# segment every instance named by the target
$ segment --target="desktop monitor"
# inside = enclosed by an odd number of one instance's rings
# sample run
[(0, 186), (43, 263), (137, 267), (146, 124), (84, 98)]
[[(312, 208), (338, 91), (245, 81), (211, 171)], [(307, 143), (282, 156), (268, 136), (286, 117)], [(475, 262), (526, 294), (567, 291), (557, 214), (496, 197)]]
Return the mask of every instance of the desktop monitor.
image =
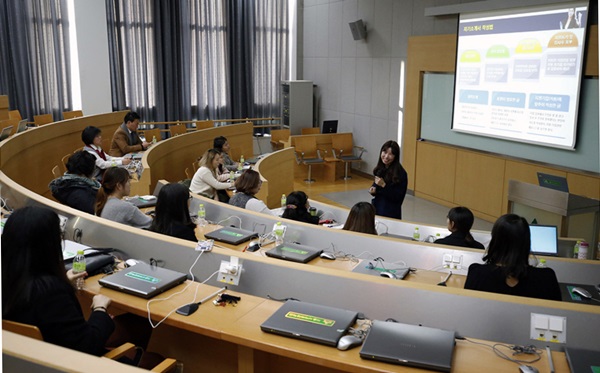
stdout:
[(322, 133), (324, 134), (331, 133), (337, 133), (338, 120), (327, 120), (327, 121), (323, 121)]
[(557, 256), (558, 254), (558, 235), (556, 226), (544, 225), (530, 225), (531, 243), (531, 252), (536, 255)]

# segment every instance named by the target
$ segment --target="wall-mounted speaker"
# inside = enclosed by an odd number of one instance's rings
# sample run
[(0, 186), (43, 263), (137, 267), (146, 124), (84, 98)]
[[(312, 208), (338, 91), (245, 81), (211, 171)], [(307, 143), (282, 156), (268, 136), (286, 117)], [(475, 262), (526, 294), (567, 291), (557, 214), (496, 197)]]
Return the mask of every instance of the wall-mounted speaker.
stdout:
[(363, 23), (362, 19), (360, 19), (354, 22), (350, 22), (349, 24), (353, 37), (354, 40), (358, 40), (365, 39), (367, 35), (366, 25)]

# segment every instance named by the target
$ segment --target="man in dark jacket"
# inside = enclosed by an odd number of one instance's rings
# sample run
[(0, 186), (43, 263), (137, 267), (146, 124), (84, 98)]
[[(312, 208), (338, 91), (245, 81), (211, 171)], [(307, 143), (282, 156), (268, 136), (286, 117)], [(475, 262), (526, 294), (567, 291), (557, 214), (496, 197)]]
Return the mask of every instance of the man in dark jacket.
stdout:
[(95, 166), (95, 157), (91, 154), (85, 151), (76, 151), (69, 159), (66, 165), (67, 171), (64, 175), (59, 178), (52, 180), (49, 185), (52, 195), (60, 202), (71, 207), (91, 214), (95, 214), (95, 205), (96, 195), (100, 185), (96, 180), (91, 178), (94, 172)]

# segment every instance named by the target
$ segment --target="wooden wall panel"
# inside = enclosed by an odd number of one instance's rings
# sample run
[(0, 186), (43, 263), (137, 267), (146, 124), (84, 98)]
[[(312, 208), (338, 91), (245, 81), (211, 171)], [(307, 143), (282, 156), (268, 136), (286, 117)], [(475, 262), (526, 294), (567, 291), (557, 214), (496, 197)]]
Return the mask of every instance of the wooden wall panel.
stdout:
[[(424, 142), (417, 142), (417, 151), (419, 155), (417, 160), (414, 178), (415, 182), (415, 189), (430, 196), (449, 202), (454, 202), (456, 165), (456, 150), (449, 147), (438, 146)], [(409, 173), (409, 180), (411, 175)]]
[(458, 205), (462, 205), (486, 215), (494, 217), (500, 216), (502, 212), (502, 201), (505, 161), (497, 157), (479, 154), (479, 153), (461, 150), (457, 152), (457, 159), (455, 189), (455, 196), (454, 200)]

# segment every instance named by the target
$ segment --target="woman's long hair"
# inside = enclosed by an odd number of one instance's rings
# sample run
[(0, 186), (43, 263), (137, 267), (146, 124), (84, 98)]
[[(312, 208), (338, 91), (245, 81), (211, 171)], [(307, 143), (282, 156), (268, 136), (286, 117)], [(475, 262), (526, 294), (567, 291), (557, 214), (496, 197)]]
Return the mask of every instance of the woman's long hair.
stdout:
[(208, 168), (213, 174), (216, 178), (216, 170), (213, 166), (213, 161), (216, 156), (221, 154), (220, 150), (214, 149), (208, 149), (204, 154), (199, 162), (200, 167), (204, 166)]
[(169, 235), (172, 233), (172, 228), (175, 222), (181, 225), (193, 225), (190, 216), (188, 203), (190, 195), (189, 189), (183, 185), (178, 183), (171, 183), (162, 187), (157, 198), (157, 203), (155, 211), (155, 216), (149, 230)]
[[(399, 145), (396, 141), (390, 140), (383, 144), (379, 153), (379, 159), (377, 164), (373, 171), (374, 176), (383, 177), (384, 181), (389, 184), (396, 183), (400, 182), (401, 178), (402, 171), (404, 170), (400, 162), (400, 149)], [(381, 159), (381, 153), (389, 149), (391, 149), (394, 156), (394, 160), (387, 168)]]
[(458, 206), (451, 209), (446, 217), (453, 223), (452, 230), (463, 233), (467, 242), (474, 242), (474, 239), (470, 232), (474, 222), (474, 215), (467, 207)]
[(373, 234), (378, 235), (375, 226), (375, 208), (370, 202), (357, 202), (351, 209), (347, 219), (342, 230), (346, 230), (363, 233)]
[(96, 199), (95, 207), (96, 215), (100, 217), (105, 206), (109, 196), (114, 193), (118, 185), (125, 185), (130, 178), (129, 172), (126, 169), (115, 167), (107, 169), (103, 177), (102, 184), (98, 191)]
[(2, 307), (3, 317), (35, 300), (31, 299), (33, 286), (36, 281), (43, 286), (53, 277), (71, 286), (65, 271), (62, 252), (62, 237), (60, 227), (60, 219), (54, 211), (46, 208), (31, 206), (27, 206), (13, 212), (8, 219), (3, 230), (1, 255), (2, 261)]
[(501, 266), (505, 275), (520, 279), (526, 274), (529, 263), (530, 248), (531, 244), (529, 225), (525, 219), (515, 214), (505, 214), (499, 218), (494, 224), (491, 234), (491, 240), (487, 252), (482, 259), (488, 264)]

